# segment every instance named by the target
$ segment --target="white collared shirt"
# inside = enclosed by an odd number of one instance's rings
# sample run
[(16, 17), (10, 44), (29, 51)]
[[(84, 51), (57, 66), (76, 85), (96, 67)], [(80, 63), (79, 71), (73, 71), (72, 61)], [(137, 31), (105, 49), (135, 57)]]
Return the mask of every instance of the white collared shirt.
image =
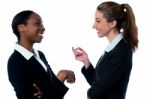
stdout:
[(47, 71), (47, 68), (43, 61), (41, 60), (39, 54), (37, 50), (33, 49), (33, 51), (34, 53), (31, 52), (26, 49), (17, 43), (16, 44), (14, 49), (20, 53), (24, 58), (25, 56), (25, 59), (29, 60), (33, 55), (40, 64), (41, 64), (43, 68)]
[(112, 41), (105, 49), (106, 52), (110, 52), (120, 41), (123, 37), (122, 34), (123, 33), (119, 33)]

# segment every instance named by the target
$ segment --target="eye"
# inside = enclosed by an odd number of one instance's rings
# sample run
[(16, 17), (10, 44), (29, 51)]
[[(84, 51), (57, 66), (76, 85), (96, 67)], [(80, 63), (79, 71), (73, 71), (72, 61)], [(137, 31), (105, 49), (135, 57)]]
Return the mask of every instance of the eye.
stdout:
[(101, 22), (99, 21), (101, 20), (96, 20), (97, 23)]
[(41, 25), (41, 22), (38, 22), (35, 24), (40, 25)]
[(98, 23), (102, 22), (103, 20), (103, 18), (97, 18), (94, 20)]
[(37, 26), (41, 26), (43, 24), (40, 22), (35, 22), (36, 27)]

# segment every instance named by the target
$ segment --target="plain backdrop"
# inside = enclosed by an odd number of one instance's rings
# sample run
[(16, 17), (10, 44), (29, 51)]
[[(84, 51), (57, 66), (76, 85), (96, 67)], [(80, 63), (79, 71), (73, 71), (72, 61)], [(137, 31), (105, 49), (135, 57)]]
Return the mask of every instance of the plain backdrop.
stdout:
[[(11, 25), (12, 19), (15, 14), (23, 10), (32, 10), (38, 13), (42, 17), (44, 25), (46, 29), (44, 36), (44, 38), (40, 44), (35, 44), (34, 48), (41, 50), (45, 53), (46, 57), (54, 72), (57, 73), (61, 69), (70, 69), (74, 71), (76, 76), (76, 83), (71, 85), (64, 82), (69, 88), (69, 92), (65, 95), (65, 99), (69, 99), (73, 98), (80, 99), (87, 99), (87, 91), (90, 86), (89, 86), (81, 73), (81, 69), (83, 64), (75, 60), (72, 51), (72, 46), (77, 47), (79, 46), (85, 49), (87, 52), (93, 65), (95, 65), (98, 59), (106, 46), (107, 46), (108, 42), (105, 38), (98, 38), (96, 31), (92, 27), (94, 20), (94, 15), (97, 5), (106, 0), (0, 0), (0, 60), (0, 99), (16, 99), (15, 93), (11, 85), (8, 80), (7, 69), (7, 61), (11, 53), (13, 52), (15, 43), (17, 40), (15, 36), (12, 32)], [(149, 11), (150, 7), (148, 1), (149, 0), (113, 0), (119, 3), (127, 3), (131, 5), (135, 14), (137, 24), (139, 33), (139, 49), (134, 53), (133, 60), (133, 66), (131, 74), (128, 88), (127, 92), (126, 99), (150, 99), (149, 93), (150, 91), (150, 62), (149, 64), (150, 58), (149, 59), (150, 54), (149, 52), (150, 50), (148, 42), (150, 42), (149, 35), (149, 29), (150, 15)]]

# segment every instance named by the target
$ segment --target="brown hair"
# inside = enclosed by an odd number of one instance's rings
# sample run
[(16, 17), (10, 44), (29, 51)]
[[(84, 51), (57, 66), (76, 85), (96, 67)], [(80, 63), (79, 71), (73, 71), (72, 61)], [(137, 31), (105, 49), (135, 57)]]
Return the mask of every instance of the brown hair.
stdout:
[(123, 36), (124, 40), (125, 40), (132, 50), (132, 51), (136, 51), (135, 50), (138, 46), (138, 30), (136, 25), (135, 18), (132, 8), (131, 9), (130, 5), (126, 4), (119, 4), (114, 2), (108, 1), (109, 2), (104, 2), (100, 4), (97, 8), (97, 10), (103, 13), (105, 18), (106, 18), (108, 22), (110, 22), (116, 20), (117, 24), (117, 28), (121, 33), (122, 28), (123, 30)]

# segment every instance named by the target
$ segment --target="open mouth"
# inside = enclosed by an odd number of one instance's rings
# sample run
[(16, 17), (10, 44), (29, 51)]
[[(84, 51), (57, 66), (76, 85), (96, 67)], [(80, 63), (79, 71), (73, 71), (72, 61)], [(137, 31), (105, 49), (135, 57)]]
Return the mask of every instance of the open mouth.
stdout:
[(43, 38), (43, 33), (38, 33), (38, 37)]

